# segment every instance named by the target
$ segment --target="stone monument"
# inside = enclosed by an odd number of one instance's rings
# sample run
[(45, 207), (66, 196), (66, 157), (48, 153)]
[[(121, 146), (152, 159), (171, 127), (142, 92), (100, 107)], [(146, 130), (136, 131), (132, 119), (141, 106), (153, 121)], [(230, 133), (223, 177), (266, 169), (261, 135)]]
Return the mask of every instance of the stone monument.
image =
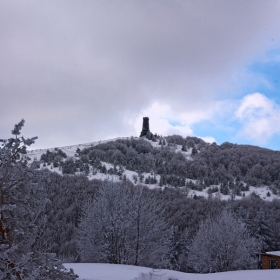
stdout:
[(145, 136), (148, 134), (150, 134), (149, 125), (149, 118), (147, 117), (143, 117), (143, 121), (142, 130), (140, 136), (140, 137)]

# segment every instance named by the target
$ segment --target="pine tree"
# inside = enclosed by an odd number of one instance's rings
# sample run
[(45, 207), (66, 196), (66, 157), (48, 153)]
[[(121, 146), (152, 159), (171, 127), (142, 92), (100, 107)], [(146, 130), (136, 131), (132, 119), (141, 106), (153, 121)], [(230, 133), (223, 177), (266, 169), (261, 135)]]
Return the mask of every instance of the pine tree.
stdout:
[(187, 150), (187, 148), (185, 144), (183, 144), (181, 150), (186, 152)]
[(183, 237), (183, 235), (180, 231), (178, 227), (179, 226), (172, 226), (170, 232), (170, 236), (168, 240), (168, 248), (169, 246), (168, 256), (170, 269), (174, 270), (181, 271), (184, 265), (184, 262), (186, 250), (186, 241)]
[(196, 155), (198, 152), (195, 146), (195, 144), (192, 149), (192, 156)]
[(229, 193), (229, 188), (227, 183), (222, 183), (220, 187), (220, 192), (225, 195), (228, 195)]
[(265, 219), (264, 211), (262, 209), (257, 212), (257, 213), (254, 218), (248, 220), (247, 226), (251, 235), (252, 236), (256, 238), (259, 244), (260, 250), (262, 252), (278, 250), (280, 245), (276, 242), (276, 238), (273, 233)]
[(45, 206), (47, 201), (46, 194), (41, 182), (47, 175), (41, 172), (37, 172), (27, 167), (26, 163), (22, 156), (26, 153), (26, 147), (31, 145), (37, 137), (29, 138), (20, 137), (20, 133), (25, 121), (23, 120), (16, 125), (12, 131), (14, 137), (7, 140), (1, 140), (2, 144), (0, 148), (0, 279), (54, 279), (52, 275), (56, 275), (56, 279), (73, 279), (78, 278), (71, 272), (67, 272), (60, 261), (52, 254), (47, 251), (42, 247), (39, 232), (45, 227)]

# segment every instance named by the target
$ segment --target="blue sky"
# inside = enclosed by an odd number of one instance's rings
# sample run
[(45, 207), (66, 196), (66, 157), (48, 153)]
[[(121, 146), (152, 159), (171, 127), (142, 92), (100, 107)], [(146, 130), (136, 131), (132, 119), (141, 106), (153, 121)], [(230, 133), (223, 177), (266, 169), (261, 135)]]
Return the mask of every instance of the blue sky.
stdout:
[[(232, 87), (236, 90), (234, 95), (228, 94), (228, 91), (219, 90), (219, 99), (213, 99), (209, 104), (210, 110), (203, 116), (186, 121), (188, 114), (184, 116), (176, 114), (169, 106), (163, 106), (162, 110), (158, 103), (152, 105), (144, 114), (152, 116), (151, 121), (151, 128), (155, 119), (161, 120), (155, 126), (155, 131), (160, 127), (164, 127), (165, 131), (160, 131), (160, 134), (169, 134), (192, 135), (201, 137), (207, 141), (215, 141), (220, 144), (226, 141), (241, 144), (245, 144), (256, 145), (280, 151), (280, 66), (280, 48), (275, 48), (271, 49), (264, 49), (262, 54), (239, 70), (248, 79), (238, 76), (234, 79), (238, 81), (237, 86)], [(141, 118), (139, 117), (136, 128), (140, 126)], [(199, 112), (194, 112), (194, 115), (199, 115)]]
[(23, 132), (24, 136), (39, 136), (34, 148), (58, 147), (126, 136), (140, 136), (143, 117), (149, 116), (151, 131), (164, 135), (177, 134), (198, 136), (210, 142), (215, 141), (219, 144), (226, 141), (243, 144), (250, 144), (280, 150), (279, 137), (280, 107), (280, 2), (276, 0), (263, 1), (219, 0), (125, 1), (86, 1), (64, 0), (59, 1), (12, 0), (0, 2), (0, 54), (1, 72), (0, 79), (1, 107), (0, 138), (7, 138), (14, 124), (24, 118), (26, 122)]
[[(241, 144), (249, 144), (258, 145), (272, 149), (280, 150), (280, 79), (280, 49), (267, 50), (265, 54), (265, 59), (255, 61), (250, 65), (248, 65), (247, 70), (260, 83), (252, 84), (245, 83), (240, 85), (240, 92), (237, 98), (228, 101), (236, 105), (233, 109), (233, 111), (229, 111), (225, 116), (226, 117), (197, 123), (192, 126), (195, 135), (210, 135), (214, 137), (217, 143), (221, 144), (221, 143), (226, 141)], [(240, 120), (235, 117), (234, 111), (242, 103), (242, 99), (247, 96), (256, 93), (261, 93), (269, 102), (274, 103), (274, 109), (271, 116), (266, 115), (268, 122), (272, 124), (270, 131), (270, 137), (266, 138), (267, 133), (264, 128), (262, 133), (265, 139), (262, 140), (262, 137), (254, 135), (254, 129), (252, 129), (250, 137), (238, 134), (246, 124), (246, 120)], [(258, 114), (253, 118), (256, 122), (264, 116)], [(252, 102), (254, 111), (261, 109), (258, 107), (254, 107)], [(250, 130), (250, 126), (246, 128)]]

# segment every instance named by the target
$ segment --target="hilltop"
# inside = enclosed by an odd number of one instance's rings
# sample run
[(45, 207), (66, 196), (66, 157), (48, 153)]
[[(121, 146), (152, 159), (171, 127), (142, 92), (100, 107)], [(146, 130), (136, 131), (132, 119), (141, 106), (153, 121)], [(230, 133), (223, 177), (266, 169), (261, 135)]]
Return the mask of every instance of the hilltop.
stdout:
[(162, 188), (169, 187), (181, 189), (188, 197), (214, 197), (222, 199), (239, 199), (253, 194), (265, 200), (272, 200), (279, 197), (280, 177), (278, 170), (280, 170), (280, 152), (249, 145), (239, 145), (226, 142), (220, 145), (214, 143), (210, 144), (197, 137), (188, 137), (184, 138), (178, 135), (163, 137), (153, 135), (144, 137), (125, 137), (89, 143), (56, 148), (32, 150), (27, 151), (27, 158), (30, 165), (40, 170), (47, 169), (62, 175), (84, 175), (90, 180), (96, 179), (117, 181), (129, 180), (135, 185), (140, 183), (151, 188)]

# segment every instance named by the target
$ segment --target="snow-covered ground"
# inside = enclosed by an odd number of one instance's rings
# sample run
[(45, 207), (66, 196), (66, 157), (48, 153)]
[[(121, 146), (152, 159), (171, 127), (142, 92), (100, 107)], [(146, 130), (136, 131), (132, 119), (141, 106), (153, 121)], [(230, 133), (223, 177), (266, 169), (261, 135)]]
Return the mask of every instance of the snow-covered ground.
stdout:
[(84, 280), (177, 280), (246, 280), (280, 280), (280, 269), (270, 270), (256, 270), (236, 271), (207, 274), (197, 274), (185, 273), (169, 270), (155, 270), (150, 268), (127, 265), (104, 264), (94, 263), (87, 263), (83, 264), (79, 263), (68, 263), (64, 264), (66, 268), (73, 268), (75, 273), (79, 275), (79, 279)]
[[(272, 193), (268, 186), (255, 187), (251, 186), (250, 186), (248, 191), (242, 191), (241, 193), (246, 197), (254, 193), (259, 196), (260, 196), (260, 198), (268, 201), (272, 201), (274, 199), (279, 199), (279, 196)], [(188, 196), (192, 198), (196, 195), (197, 196), (201, 196), (207, 198), (209, 198), (208, 189), (211, 187), (207, 187), (202, 191), (193, 190), (189, 190), (188, 195)], [(217, 193), (212, 193), (210, 196), (213, 198), (217, 198), (223, 200), (228, 200), (233, 198), (229, 195), (224, 195), (219, 192), (215, 192)], [(235, 196), (234, 198), (235, 200), (242, 199), (243, 197), (243, 196)], [(270, 194), (270, 196), (267, 196), (268, 191)]]
[[(55, 147), (59, 149), (60, 149), (64, 152), (65, 152), (68, 157), (76, 155), (75, 154), (77, 149), (80, 148), (80, 150), (84, 149), (85, 148), (92, 147), (97, 145), (102, 144), (109, 142), (114, 141), (121, 139), (130, 139), (130, 137), (120, 137), (118, 138), (105, 140), (82, 144), (73, 145), (61, 147)], [(46, 153), (48, 149), (51, 152), (52, 152), (56, 149), (54, 148), (47, 148), (47, 149), (43, 149), (27, 150), (27, 156), (32, 160), (36, 159), (39, 160), (42, 154)]]

